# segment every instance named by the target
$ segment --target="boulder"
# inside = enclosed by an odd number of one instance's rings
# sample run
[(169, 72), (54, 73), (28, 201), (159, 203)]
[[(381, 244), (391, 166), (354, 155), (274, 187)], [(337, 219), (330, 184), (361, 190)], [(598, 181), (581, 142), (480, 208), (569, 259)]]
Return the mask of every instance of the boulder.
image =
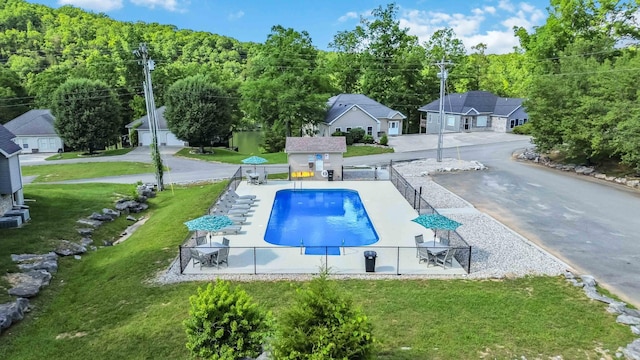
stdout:
[(58, 265), (57, 260), (45, 260), (43, 261), (39, 261), (31, 263), (26, 263), (18, 264), (18, 267), (21, 271), (26, 272), (33, 270), (45, 270), (50, 273), (56, 273), (58, 269)]
[(55, 253), (61, 256), (67, 256), (81, 254), (86, 252), (86, 248), (82, 245), (65, 240), (61, 240), (55, 250)]
[(640, 325), (640, 318), (632, 316), (622, 314), (617, 317), (616, 321), (619, 323), (629, 325)]
[(80, 244), (85, 247), (86, 247), (94, 242), (93, 241), (91, 238), (86, 237), (81, 239)]
[(34, 270), (24, 273), (16, 273), (8, 275), (10, 284), (11, 282), (15, 286), (8, 290), (9, 295), (20, 297), (29, 298), (37, 295), (41, 287), (49, 285), (51, 278), (51, 274), (44, 270)]
[(76, 221), (78, 222), (76, 223), (83, 225), (87, 225), (91, 226), (95, 228), (100, 226), (102, 223), (101, 221), (92, 219), (80, 219)]
[(96, 220), (103, 222), (108, 221), (113, 221), (113, 219), (111, 216), (103, 214), (97, 212), (93, 212), (89, 217), (89, 219)]
[(81, 236), (89, 236), (93, 234), (93, 228), (78, 228), (77, 231)]
[(581, 279), (585, 284), (587, 286), (591, 286), (593, 287), (597, 285), (595, 278), (591, 275), (580, 275)]
[(18, 263), (38, 261), (51, 260), (56, 260), (59, 256), (53, 252), (50, 252), (46, 254), (11, 254), (11, 260)]
[(109, 216), (113, 219), (114, 219), (120, 216), (121, 215), (119, 211), (111, 210), (113, 209), (103, 208), (102, 211), (103, 214)]
[(624, 349), (623, 350), (624, 355), (629, 359), (636, 360), (640, 360), (640, 339), (636, 339)]
[(29, 300), (25, 298), (18, 298), (15, 302), (0, 304), (0, 333), (10, 327), (14, 323), (23, 319), (25, 311), (28, 311), (29, 305)]
[(18, 268), (24, 272), (27, 272), (33, 270), (45, 270), (51, 273), (57, 272), (58, 266), (57, 259), (58, 255), (53, 252), (45, 254), (22, 254), (18, 255), (14, 254), (11, 255), (12, 261), (18, 263)]
[(634, 179), (632, 180), (628, 180), (626, 183), (627, 186), (632, 187), (639, 187), (640, 185), (640, 180)]

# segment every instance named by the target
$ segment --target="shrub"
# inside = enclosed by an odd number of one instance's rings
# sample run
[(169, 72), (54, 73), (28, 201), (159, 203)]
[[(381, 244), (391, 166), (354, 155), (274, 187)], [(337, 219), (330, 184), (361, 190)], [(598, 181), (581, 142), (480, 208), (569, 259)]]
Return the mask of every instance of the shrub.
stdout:
[(271, 350), (274, 359), (309, 360), (350, 359), (372, 359), (374, 342), (372, 335), (372, 326), (364, 313), (353, 306), (351, 300), (341, 295), (333, 282), (328, 281), (326, 271), (305, 286), (297, 289), (293, 304), (281, 316)]
[(374, 143), (374, 139), (370, 134), (369, 136), (368, 134), (363, 137), (362, 142), (366, 144), (372, 144)]
[(335, 132), (330, 135), (332, 136), (345, 136), (345, 133), (336, 130)]
[(354, 141), (352, 134), (349, 132), (348, 132), (344, 134), (344, 135), (346, 139), (346, 145), (353, 145)]
[(360, 128), (354, 128), (350, 130), (350, 133), (353, 139), (353, 142), (356, 143), (360, 143), (365, 135), (365, 130)]
[(213, 287), (210, 282), (204, 290), (199, 287), (196, 294), (189, 298), (190, 305), (189, 316), (184, 322), (187, 335), (186, 347), (197, 357), (219, 360), (233, 360), (245, 357), (257, 357), (262, 351), (262, 344), (267, 335), (268, 325), (268, 314), (262, 312), (244, 290), (237, 288), (230, 289), (229, 282), (218, 279)]
[(526, 122), (528, 123), (514, 127), (512, 131), (515, 134), (531, 135), (532, 127), (530, 122)]
[(386, 134), (384, 134), (380, 139), (379, 141), (380, 145), (386, 145), (384, 146), (388, 145), (388, 138)]

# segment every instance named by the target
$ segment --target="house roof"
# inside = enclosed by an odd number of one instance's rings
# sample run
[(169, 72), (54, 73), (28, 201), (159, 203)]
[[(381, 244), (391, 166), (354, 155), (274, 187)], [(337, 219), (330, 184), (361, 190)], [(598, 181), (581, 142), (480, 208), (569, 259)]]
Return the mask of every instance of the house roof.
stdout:
[(27, 112), (6, 123), (4, 126), (16, 136), (58, 136), (54, 126), (55, 118), (49, 109), (35, 109)]
[[(165, 118), (164, 113), (166, 109), (166, 106), (163, 106), (156, 109), (156, 114), (158, 126), (158, 130), (168, 130), (168, 126)], [(148, 118), (148, 114), (133, 121), (125, 126), (126, 128), (130, 128), (134, 127), (138, 123), (142, 122), (142, 124), (136, 129), (141, 130), (150, 130)]]
[(346, 142), (346, 138), (343, 136), (331, 136), (327, 137), (286, 137), (285, 152), (288, 153), (336, 153), (338, 152), (343, 153), (347, 151)]
[[(446, 95), (444, 99), (444, 113), (467, 114), (471, 113), (476, 114), (494, 114), (499, 116), (512, 117), (519, 108), (523, 110), (517, 113), (525, 116), (522, 117), (527, 117), (526, 113), (522, 107), (522, 103), (523, 99), (519, 98), (503, 98), (486, 91), (471, 91), (464, 93), (459, 93)], [(419, 111), (428, 112), (439, 112), (439, 99), (432, 102), (419, 108)]]
[(380, 119), (389, 119), (399, 113), (403, 119), (407, 117), (401, 113), (386, 106), (362, 94), (340, 94), (330, 98), (327, 102), (328, 108), (325, 118), (325, 123), (331, 124), (354, 106), (358, 107), (377, 121)]
[(11, 140), (16, 137), (14, 134), (2, 125), (0, 125), (0, 154), (7, 158), (21, 151), (21, 147)]

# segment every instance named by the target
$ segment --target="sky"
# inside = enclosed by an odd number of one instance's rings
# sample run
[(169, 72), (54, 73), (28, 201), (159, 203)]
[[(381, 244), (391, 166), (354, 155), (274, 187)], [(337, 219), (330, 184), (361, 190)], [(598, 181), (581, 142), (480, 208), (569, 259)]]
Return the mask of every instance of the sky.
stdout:
[[(103, 12), (115, 20), (153, 22), (175, 26), (181, 29), (209, 32), (231, 37), (243, 42), (264, 42), (275, 24), (298, 31), (307, 31), (316, 47), (323, 50), (330, 50), (328, 46), (337, 32), (353, 30), (359, 22), (361, 16), (369, 17), (372, 10), (380, 6), (385, 7), (391, 1), (357, 0), (27, 0), (33, 3), (38, 3), (53, 7), (72, 5), (92, 12)], [(521, 26), (530, 30), (545, 23), (549, 0), (396, 0), (399, 10), (397, 18), (402, 28), (407, 28), (410, 34), (418, 36), (420, 43), (426, 42), (436, 30), (451, 27), (470, 53), (472, 46), (482, 43), (487, 44), (487, 53), (502, 54), (511, 52), (519, 44), (513, 33), (513, 26)]]

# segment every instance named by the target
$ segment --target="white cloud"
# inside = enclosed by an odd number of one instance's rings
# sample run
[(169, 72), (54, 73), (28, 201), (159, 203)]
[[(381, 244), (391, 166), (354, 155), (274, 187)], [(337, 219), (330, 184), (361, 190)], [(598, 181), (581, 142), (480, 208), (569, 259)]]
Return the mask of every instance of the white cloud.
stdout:
[(349, 12), (342, 16), (337, 20), (340, 22), (344, 22), (349, 20), (350, 19), (357, 19), (358, 17), (358, 16), (357, 12), (352, 12), (354, 11), (350, 12)]
[(119, 9), (123, 7), (123, 0), (58, 0), (58, 5), (71, 5), (85, 9), (91, 10), (99, 12), (106, 12)]
[[(498, 7), (488, 6), (470, 9), (468, 14), (458, 13), (447, 13), (424, 10), (402, 9), (399, 19), (401, 27), (409, 29), (409, 33), (418, 37), (421, 43), (427, 42), (435, 31), (445, 28), (452, 28), (456, 35), (464, 44), (467, 51), (471, 51), (471, 47), (481, 43), (487, 44), (487, 53), (501, 54), (511, 52), (519, 43), (513, 32), (513, 26), (520, 26), (530, 31), (534, 26), (541, 24), (545, 18), (543, 11), (523, 2), (516, 5), (507, 0), (500, 0)], [(485, 19), (488, 14), (492, 18), (489, 20)], [(502, 17), (502, 21), (495, 21)]]
[(176, 12), (182, 12), (186, 11), (185, 7), (190, 2), (187, 0), (129, 0), (135, 5), (147, 7), (151, 9), (155, 9), (156, 7), (163, 8), (169, 11)]
[(228, 19), (231, 21), (237, 20), (243, 17), (245, 14), (242, 10), (236, 12), (228, 15)]

